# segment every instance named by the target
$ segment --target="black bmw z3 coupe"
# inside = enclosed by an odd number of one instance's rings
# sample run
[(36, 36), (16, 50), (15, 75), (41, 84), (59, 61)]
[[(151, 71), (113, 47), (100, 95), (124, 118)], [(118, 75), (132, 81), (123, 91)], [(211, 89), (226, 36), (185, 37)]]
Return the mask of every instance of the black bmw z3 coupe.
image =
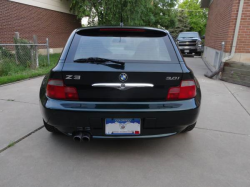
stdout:
[(146, 138), (167, 137), (182, 132), (190, 131), (195, 127), (201, 104), (201, 92), (199, 84), (192, 71), (188, 68), (173, 39), (168, 31), (159, 29), (142, 27), (89, 27), (75, 30), (70, 36), (62, 53), (58, 63), (43, 80), (40, 91), (40, 104), (45, 128), (51, 132), (60, 132), (72, 137), (76, 141), (88, 141), (92, 138)]

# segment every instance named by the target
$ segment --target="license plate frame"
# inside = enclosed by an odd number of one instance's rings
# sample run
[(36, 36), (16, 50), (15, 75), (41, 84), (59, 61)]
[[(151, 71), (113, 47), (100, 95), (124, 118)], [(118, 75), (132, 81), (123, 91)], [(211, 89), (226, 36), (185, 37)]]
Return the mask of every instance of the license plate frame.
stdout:
[(139, 118), (106, 118), (105, 121), (105, 135), (116, 136), (137, 136), (141, 134), (141, 119)]
[(185, 54), (186, 53), (190, 52), (190, 50), (184, 50)]

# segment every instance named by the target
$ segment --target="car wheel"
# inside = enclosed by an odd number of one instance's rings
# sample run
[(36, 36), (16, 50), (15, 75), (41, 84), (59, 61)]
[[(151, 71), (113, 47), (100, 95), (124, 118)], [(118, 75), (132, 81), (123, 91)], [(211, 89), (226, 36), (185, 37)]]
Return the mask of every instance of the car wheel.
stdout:
[(59, 133), (59, 131), (54, 127), (48, 124), (44, 121), (42, 122), (44, 122), (44, 126), (47, 131), (54, 133)]
[(185, 133), (191, 131), (195, 128), (196, 124), (197, 123), (194, 124), (187, 127), (185, 127), (187, 128), (183, 130), (182, 133)]

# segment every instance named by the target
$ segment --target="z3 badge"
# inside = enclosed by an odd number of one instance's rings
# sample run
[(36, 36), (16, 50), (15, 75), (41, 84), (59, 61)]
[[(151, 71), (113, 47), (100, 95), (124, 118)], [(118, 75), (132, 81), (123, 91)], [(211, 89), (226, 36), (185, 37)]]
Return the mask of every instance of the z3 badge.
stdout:
[(66, 75), (66, 79), (71, 80), (72, 79), (76, 80), (80, 80), (81, 76), (79, 75)]

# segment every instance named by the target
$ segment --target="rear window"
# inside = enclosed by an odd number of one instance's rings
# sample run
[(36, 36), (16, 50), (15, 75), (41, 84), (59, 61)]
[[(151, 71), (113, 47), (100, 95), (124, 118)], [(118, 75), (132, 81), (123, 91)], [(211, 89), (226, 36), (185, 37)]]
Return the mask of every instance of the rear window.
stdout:
[(76, 35), (70, 49), (68, 57), (67, 62), (72, 62), (77, 59), (94, 57), (105, 58), (127, 62), (160, 63), (178, 63), (176, 55), (168, 36), (155, 37), (123, 36), (85, 36), (77, 34)]
[(179, 38), (200, 38), (198, 33), (194, 32), (190, 33), (192, 32), (188, 33), (180, 33), (178, 37)]

